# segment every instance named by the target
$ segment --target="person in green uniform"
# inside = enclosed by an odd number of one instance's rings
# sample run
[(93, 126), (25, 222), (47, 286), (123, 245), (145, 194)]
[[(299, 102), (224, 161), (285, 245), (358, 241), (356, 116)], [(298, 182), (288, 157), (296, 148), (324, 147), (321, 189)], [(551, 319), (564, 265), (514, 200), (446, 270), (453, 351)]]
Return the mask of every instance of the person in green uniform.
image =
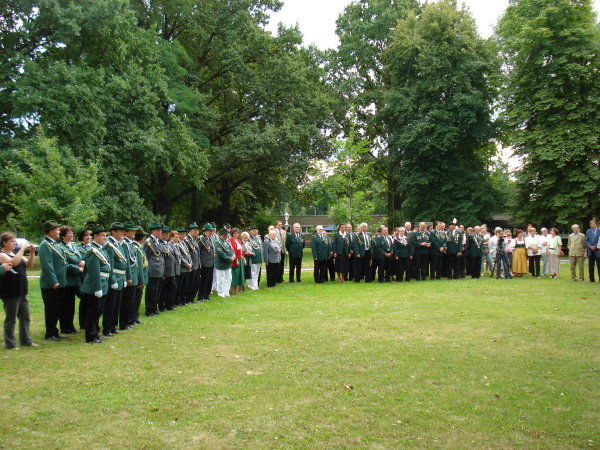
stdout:
[(460, 279), (460, 262), (459, 258), (462, 254), (463, 246), (463, 236), (456, 228), (456, 223), (449, 223), (449, 229), (446, 235), (448, 264), (448, 279)]
[(406, 229), (404, 227), (400, 227), (398, 231), (398, 235), (395, 237), (392, 251), (394, 257), (398, 263), (397, 268), (396, 281), (400, 282), (404, 281), (409, 282), (411, 277), (410, 262), (413, 257), (413, 247), (405, 233), (406, 233)]
[(318, 225), (316, 228), (316, 233), (311, 240), (311, 249), (314, 262), (314, 280), (316, 284), (321, 284), (327, 281), (327, 263), (333, 251), (332, 246), (330, 249), (329, 241), (324, 230), (322, 225)]
[(66, 256), (62, 248), (58, 243), (59, 231), (60, 225), (54, 221), (50, 221), (43, 223), (45, 236), (39, 247), (38, 252), (41, 267), (40, 280), (40, 285), (42, 297), (44, 305), (45, 325), (46, 326), (45, 339), (51, 341), (58, 341), (63, 338), (59, 333), (57, 326), (59, 315), (59, 311), (60, 305), (63, 300), (62, 295), (62, 291), (58, 288), (66, 286), (66, 269), (67, 263)]
[(85, 267), (83, 283), (80, 288), (81, 292), (86, 298), (86, 306), (85, 337), (87, 343), (102, 343), (103, 341), (99, 334), (99, 328), (98, 323), (101, 313), (103, 307), (103, 303), (107, 296), (109, 288), (109, 278), (111, 275), (111, 267), (109, 263), (109, 257), (104, 248), (106, 241), (106, 232), (103, 226), (97, 224), (91, 230), (93, 240), (85, 257)]
[(134, 324), (135, 320), (133, 315), (135, 296), (139, 283), (139, 278), (137, 264), (137, 258), (135, 249), (133, 245), (135, 234), (138, 228), (133, 222), (123, 222), (124, 232), (124, 237), (121, 243), (123, 253), (128, 263), (130, 272), (130, 282), (128, 281), (126, 286), (123, 290), (121, 306), (119, 313), (119, 330), (130, 330)]
[[(85, 260), (85, 256), (89, 250), (92, 239), (90, 230), (87, 228), (77, 232), (77, 249), (83, 260)], [(82, 295), (82, 294), (79, 288), (76, 293), (76, 294), (79, 299), (78, 317), (79, 327), (81, 330), (85, 330), (86, 310), (86, 296)], [(81, 281), (83, 281), (84, 271), (80, 275)]]
[(480, 227), (476, 225), (473, 229), (473, 233), (469, 234), (468, 239), (469, 268), (469, 271), (473, 279), (474, 278), (480, 278), (481, 274), (480, 268), (483, 255), (482, 243), (484, 239), (480, 232)]
[(382, 283), (391, 281), (392, 242), (391, 237), (389, 236), (387, 227), (382, 225), (380, 228), (380, 233), (373, 238), (373, 251), (378, 277), (378, 282)]
[(287, 232), (285, 246), (288, 254), (289, 264), (289, 282), (294, 282), (294, 274), (297, 282), (301, 282), (301, 270), (302, 266), (303, 250), (305, 246), (305, 242), (303, 234), (301, 232), (301, 225), (298, 223), (293, 223), (292, 232), (288, 233)]
[(134, 325), (139, 325), (142, 323), (139, 319), (139, 311), (144, 289), (147, 284), (149, 279), (148, 266), (148, 260), (143, 248), (144, 241), (146, 234), (144, 230), (138, 225), (138, 229), (135, 233), (133, 245), (135, 249), (137, 262), (138, 276), (138, 283), (134, 299), (133, 318)]
[(59, 307), (59, 316), (60, 332), (63, 334), (73, 334), (77, 332), (74, 325), (75, 307), (75, 297), (81, 283), (81, 274), (83, 273), (85, 263), (83, 259), (83, 255), (79, 252), (79, 248), (73, 242), (74, 234), (73, 230), (70, 226), (64, 225), (59, 229), (60, 245), (67, 258), (66, 277), (66, 285), (61, 288), (63, 301)]
[(436, 222), (436, 227), (430, 234), (431, 241), (430, 254), (430, 276), (432, 280), (440, 280), (442, 276), (444, 255), (446, 251), (446, 234), (444, 230), (444, 223), (440, 221)]
[(333, 243), (333, 254), (335, 261), (335, 270), (338, 282), (344, 283), (349, 269), (349, 248), (350, 244), (349, 235), (346, 231), (346, 225), (341, 223), (338, 227), (338, 231), (334, 234)]
[(108, 256), (108, 260), (111, 267), (111, 274), (109, 278), (109, 290), (104, 304), (103, 313), (103, 336), (108, 337), (118, 333), (117, 329), (118, 321), (122, 298), (123, 290), (131, 280), (130, 268), (122, 247), (122, 242), (124, 235), (124, 228), (122, 222), (113, 222), (109, 229), (111, 234), (106, 238), (105, 250)]
[(367, 284), (372, 281), (370, 277), (370, 266), (372, 246), (372, 239), (370, 233), (368, 233), (368, 225), (365, 223), (361, 223), (358, 227), (355, 236), (355, 240), (351, 249), (354, 255), (355, 261), (354, 278), (354, 282), (359, 283), (363, 278)]
[(429, 234), (426, 230), (426, 224), (423, 222), (419, 222), (419, 228), (413, 233), (414, 256), (416, 267), (416, 272), (415, 281), (426, 280), (428, 269), (428, 263), (429, 249), (431, 246), (431, 239)]

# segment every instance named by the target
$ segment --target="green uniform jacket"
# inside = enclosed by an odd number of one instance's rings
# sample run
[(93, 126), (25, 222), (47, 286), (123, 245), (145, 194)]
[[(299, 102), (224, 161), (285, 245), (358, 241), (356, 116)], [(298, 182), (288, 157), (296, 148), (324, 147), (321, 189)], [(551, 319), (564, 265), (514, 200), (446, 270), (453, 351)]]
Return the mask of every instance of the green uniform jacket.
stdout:
[(136, 286), (140, 285), (139, 280), (136, 252), (133, 246), (133, 242), (127, 239), (129, 238), (124, 238), (121, 244), (122, 250), (123, 248), (123, 253), (127, 260), (129, 265), (130, 280), (132, 281), (132, 286)]
[(467, 245), (468, 247), (469, 256), (473, 256), (475, 257), (479, 256), (483, 256), (483, 251), (481, 245), (484, 237), (480, 234), (471, 233), (468, 237)]
[(355, 256), (365, 257), (366, 248), (365, 235), (369, 243), (369, 250), (372, 250), (373, 244), (371, 236), (368, 232), (364, 234), (361, 232), (356, 232), (354, 241), (351, 250), (353, 250)]
[(228, 240), (223, 241), (219, 236), (215, 242), (215, 269), (220, 270), (226, 270), (231, 268), (232, 260), (230, 259), (234, 256), (234, 252)]
[(320, 236), (316, 233), (311, 240), (311, 247), (313, 259), (321, 261), (327, 260), (331, 255), (329, 244), (330, 239), (326, 235)]
[(80, 272), (78, 264), (83, 260), (83, 256), (80, 252), (78, 247), (72, 244), (72, 249), (69, 249), (66, 244), (66, 243), (62, 242), (60, 244), (66, 256), (67, 261), (66, 272), (66, 286), (81, 286), (81, 279)]
[(429, 250), (430, 250), (430, 254), (441, 254), (440, 249), (446, 247), (446, 235), (445, 231), (433, 230), (430, 234), (431, 243), (432, 245)]
[(49, 289), (58, 283), (62, 287), (66, 287), (66, 267), (67, 263), (66, 256), (61, 246), (52, 239), (45, 237), (38, 249), (38, 255), (41, 267), (40, 280), (40, 289)]
[(463, 237), (461, 232), (454, 230), (448, 230), (446, 234), (447, 238), (447, 250), (449, 254), (456, 254), (463, 251), (462, 246)]
[(392, 253), (392, 245), (386, 237), (382, 235), (373, 237), (373, 253), (376, 258), (385, 258), (385, 253)]
[(414, 247), (414, 254), (418, 255), (429, 254), (429, 248), (420, 245), (425, 242), (429, 243), (431, 242), (430, 233), (426, 231), (420, 232), (422, 231), (418, 230), (413, 233), (413, 238), (412, 242)]
[(301, 232), (300, 234), (300, 238), (296, 238), (296, 233), (292, 232), (288, 232), (286, 238), (285, 247), (287, 250), (290, 258), (303, 258), (303, 250), (305, 246), (305, 241)]
[(79, 243), (77, 246), (79, 252), (83, 259), (84, 259), (86, 254), (90, 251), (90, 244), (86, 245)]
[(250, 236), (249, 239), (250, 243), (251, 243), (254, 254), (253, 256), (250, 256), (249, 264), (262, 264), (263, 260), (262, 253), (262, 243), (260, 238), (257, 234), (257, 237)]
[(395, 238), (394, 241), (392, 251), (394, 257), (400, 257), (404, 258), (408, 257), (413, 256), (413, 247), (411, 244), (409, 239), (405, 236), (405, 240), (404, 243), (400, 241), (400, 239)]
[(108, 260), (111, 267), (111, 275), (109, 279), (109, 287), (116, 283), (118, 287), (114, 290), (122, 290), (126, 281), (131, 279), (129, 264), (124, 254), (122, 245), (111, 237), (108, 237), (104, 249), (108, 256)]
[(147, 285), (148, 281), (148, 262), (147, 257), (141, 245), (135, 241), (131, 243), (135, 251), (137, 261), (138, 281), (138, 285)]
[(84, 293), (93, 295), (97, 291), (102, 291), (103, 296), (108, 293), (109, 283), (109, 278), (111, 275), (111, 267), (109, 263), (109, 257), (102, 247), (93, 242), (90, 246), (88, 251), (85, 256), (85, 266), (83, 282), (80, 289)]
[(347, 232), (343, 237), (340, 232), (336, 232), (333, 239), (333, 250), (337, 255), (341, 255), (346, 256), (349, 254), (350, 250), (349, 236)]

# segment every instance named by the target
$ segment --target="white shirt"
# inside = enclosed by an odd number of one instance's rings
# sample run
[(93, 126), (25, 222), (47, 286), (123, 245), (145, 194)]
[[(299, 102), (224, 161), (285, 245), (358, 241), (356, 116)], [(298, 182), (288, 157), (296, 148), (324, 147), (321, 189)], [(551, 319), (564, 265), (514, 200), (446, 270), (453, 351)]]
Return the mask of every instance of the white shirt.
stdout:
[[(529, 233), (525, 239), (525, 243), (527, 250), (527, 252), (528, 256), (532, 256), (541, 255), (541, 243), (540, 236), (538, 235), (531, 236)], [(532, 246), (537, 246), (538, 248), (537, 253), (534, 254), (532, 249), (528, 248)]]

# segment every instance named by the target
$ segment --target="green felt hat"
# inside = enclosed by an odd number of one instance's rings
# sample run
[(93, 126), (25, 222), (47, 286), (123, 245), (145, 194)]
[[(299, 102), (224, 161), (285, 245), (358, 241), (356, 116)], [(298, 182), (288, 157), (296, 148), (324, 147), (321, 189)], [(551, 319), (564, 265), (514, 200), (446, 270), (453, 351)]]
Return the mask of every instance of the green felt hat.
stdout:
[(177, 232), (182, 233), (182, 232), (185, 233), (186, 231), (185, 227), (178, 227), (177, 230)]
[(150, 229), (151, 231), (156, 229), (160, 229), (162, 228), (160, 224), (156, 222), (155, 222), (150, 225)]
[(214, 229), (218, 228), (216, 227), (216, 223), (214, 222), (209, 222), (209, 223), (213, 228)]
[(133, 231), (138, 231), (139, 227), (137, 226), (132, 222), (124, 222), (123, 225), (124, 229), (128, 231), (130, 230)]
[(218, 234), (221, 235), (227, 235), (228, 233), (228, 232), (225, 228), (221, 228), (223, 229), (219, 230)]
[(223, 228), (231, 228), (231, 225), (229, 223), (225, 223), (223, 226)]
[(61, 225), (56, 222), (51, 220), (52, 221), (48, 221), (44, 222), (43, 227), (45, 233), (47, 233), (52, 230), (60, 227)]
[(110, 231), (123, 230), (125, 229), (122, 223), (120, 222), (114, 222), (110, 225), (109, 230)]
[(161, 231), (166, 233), (170, 232), (170, 228), (167, 226), (163, 226), (162, 228), (161, 226)]
[(92, 227), (90, 231), (91, 231), (92, 235), (98, 234), (98, 233), (108, 231), (101, 225), (94, 225), (96, 226)]
[(214, 230), (214, 227), (209, 223), (208, 223), (204, 225), (203, 228), (204, 231), (209, 230)]
[(197, 229), (199, 229), (199, 226), (195, 223), (197, 222), (195, 222), (191, 223), (188, 227), (188, 230)]
[(258, 229), (258, 227), (256, 226), (252, 226), (247, 230), (251, 231), (256, 229), (257, 231)]

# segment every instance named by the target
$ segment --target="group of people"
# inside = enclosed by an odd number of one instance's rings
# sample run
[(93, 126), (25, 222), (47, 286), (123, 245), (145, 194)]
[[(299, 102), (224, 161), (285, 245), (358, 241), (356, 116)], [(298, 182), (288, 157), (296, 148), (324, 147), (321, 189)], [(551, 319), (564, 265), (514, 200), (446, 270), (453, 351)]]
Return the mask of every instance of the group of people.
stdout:
[[(15, 327), (18, 318), (20, 346), (34, 346), (29, 331), (28, 285), (26, 268), (33, 265), (37, 252), (41, 267), (40, 285), (44, 307), (46, 341), (59, 341), (67, 334), (75, 334), (75, 302), (79, 297), (78, 322), (88, 343), (102, 343), (104, 339), (140, 324), (140, 308), (144, 299), (144, 314), (150, 317), (189, 303), (209, 300), (213, 292), (223, 298), (259, 288), (263, 262), (266, 268), (266, 285), (271, 288), (284, 281), (284, 268), (289, 262), (289, 282), (301, 282), (303, 256), (306, 240), (298, 222), (287, 232), (280, 221), (269, 227), (267, 234), (263, 237), (256, 226), (244, 231), (226, 224), (218, 232), (215, 222), (203, 224), (202, 229), (195, 223), (173, 230), (159, 223), (152, 223), (149, 234), (132, 222), (113, 222), (108, 229), (96, 224), (75, 233), (71, 227), (51, 221), (44, 224), (45, 237), (39, 247), (28, 243), (18, 248), (15, 234), (7, 232), (0, 235), (0, 294), (5, 308), (4, 339), (6, 348), (16, 348)], [(518, 229), (514, 238), (511, 231), (498, 228), (489, 234), (485, 225), (466, 228), (453, 222), (448, 225), (440, 221), (433, 226), (421, 222), (414, 230), (410, 222), (389, 232), (386, 226), (379, 226), (372, 235), (364, 222), (354, 230), (351, 224), (341, 224), (333, 235), (328, 235), (320, 224), (310, 240), (315, 284), (331, 281), (378, 282), (437, 280), (441, 279), (478, 278), (487, 271), (499, 278), (522, 276), (528, 272), (535, 278), (545, 275), (555, 278), (559, 272), (564, 246), (556, 228), (540, 230), (540, 235), (532, 225), (525, 231)], [(594, 282), (596, 268), (600, 282), (600, 231), (593, 219), (584, 235), (575, 224), (567, 242), (571, 264), (571, 279), (583, 281), (583, 260), (589, 258), (589, 280)]]

